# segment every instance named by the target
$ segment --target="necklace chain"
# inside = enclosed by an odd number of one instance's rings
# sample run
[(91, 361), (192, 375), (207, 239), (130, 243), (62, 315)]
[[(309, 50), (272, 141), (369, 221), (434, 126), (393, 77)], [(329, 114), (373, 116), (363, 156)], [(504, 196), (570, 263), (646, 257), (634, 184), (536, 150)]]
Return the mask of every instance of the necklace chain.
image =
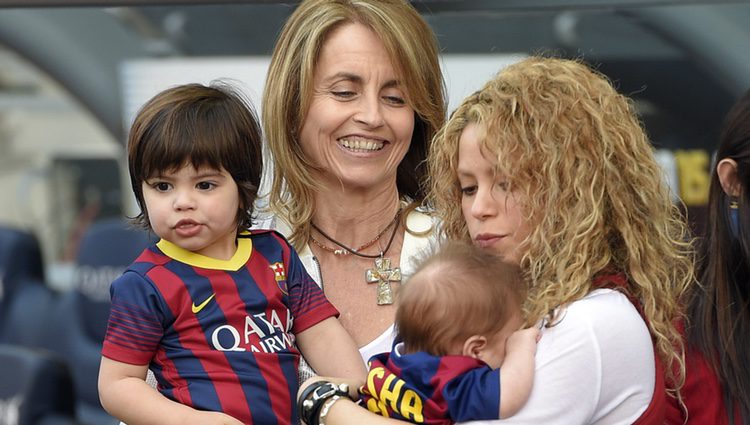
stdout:
[(361, 250), (368, 248), (377, 242), (391, 226), (395, 224), (401, 213), (401, 209), (399, 209), (391, 222), (384, 228), (380, 231), (376, 237), (355, 249), (351, 248), (332, 238), (312, 222), (311, 226), (326, 239), (339, 247), (339, 249), (330, 247), (317, 240), (314, 236), (310, 235), (310, 238), (313, 243), (319, 247), (336, 255), (346, 255), (350, 254), (365, 258), (379, 258), (387, 253), (394, 239), (398, 226), (399, 225), (395, 225), (385, 249), (380, 254), (372, 255), (361, 253)]

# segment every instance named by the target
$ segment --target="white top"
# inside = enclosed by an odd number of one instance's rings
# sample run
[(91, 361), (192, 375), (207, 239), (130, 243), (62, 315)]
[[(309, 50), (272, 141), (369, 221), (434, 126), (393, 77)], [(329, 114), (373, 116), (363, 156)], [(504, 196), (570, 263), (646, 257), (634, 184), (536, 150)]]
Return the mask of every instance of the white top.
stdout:
[(534, 384), (529, 401), (516, 415), (504, 420), (467, 422), (463, 425), (540, 424), (553, 425), (598, 424), (632, 424), (647, 408), (653, 395), (655, 380), (655, 367), (653, 345), (646, 325), (634, 307), (622, 293), (608, 289), (597, 289), (584, 298), (569, 305), (561, 315), (561, 322), (550, 328), (545, 328), (537, 348)]
[(359, 348), (360, 353), (365, 363), (373, 356), (385, 352), (390, 352), (396, 335), (395, 326), (392, 324), (379, 336), (365, 345)]

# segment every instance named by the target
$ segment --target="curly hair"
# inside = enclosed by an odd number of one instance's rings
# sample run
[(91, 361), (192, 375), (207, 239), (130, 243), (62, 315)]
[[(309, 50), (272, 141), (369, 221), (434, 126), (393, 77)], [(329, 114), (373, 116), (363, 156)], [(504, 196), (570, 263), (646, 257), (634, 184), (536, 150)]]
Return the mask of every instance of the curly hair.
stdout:
[(485, 131), (481, 144), (484, 152), (497, 157), (497, 172), (508, 178), (509, 185), (526, 199), (522, 208), (533, 230), (523, 243), (525, 252), (520, 262), (529, 288), (524, 308), (527, 323), (534, 323), (559, 306), (581, 299), (591, 290), (594, 277), (613, 267), (627, 277), (629, 294), (640, 301), (658, 353), (665, 363), (672, 382), (677, 390), (684, 380), (684, 350), (680, 335), (673, 323), (682, 316), (681, 301), (686, 290), (694, 281), (692, 237), (678, 206), (674, 204), (660, 168), (654, 159), (653, 150), (628, 98), (617, 93), (606, 77), (577, 61), (542, 57), (531, 57), (505, 68), (478, 91), (466, 98), (436, 137), (428, 159), (430, 193), (428, 197), (444, 222), (442, 230), (449, 239), (470, 240), (461, 209), (461, 194), (456, 171), (460, 136), (466, 126), (473, 122)]
[(415, 125), (409, 150), (397, 169), (397, 185), (400, 196), (411, 199), (418, 205), (424, 198), (425, 161), (429, 143), (444, 121), (446, 108), (444, 85), (438, 57), (437, 41), (429, 26), (407, 0), (304, 0), (297, 8), (285, 24), (273, 51), (263, 97), (262, 112), (265, 135), (275, 163), (269, 200), (270, 208), (287, 220), (293, 230), (290, 240), (297, 249), (308, 242), (312, 215), (315, 209), (314, 192), (323, 188), (312, 178), (309, 170), (315, 167), (304, 155), (298, 136), (311, 100), (314, 69), (323, 44), (331, 32), (347, 23), (358, 22), (370, 28), (382, 41), (408, 92), (408, 102), (415, 112)]

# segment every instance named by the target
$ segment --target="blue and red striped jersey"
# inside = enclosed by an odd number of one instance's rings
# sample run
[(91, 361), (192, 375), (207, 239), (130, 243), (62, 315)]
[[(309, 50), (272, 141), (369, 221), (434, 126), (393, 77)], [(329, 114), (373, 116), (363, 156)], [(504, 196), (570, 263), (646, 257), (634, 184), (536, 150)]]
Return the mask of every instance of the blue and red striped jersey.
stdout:
[(255, 231), (238, 236), (236, 255), (225, 261), (202, 256), (163, 240), (145, 250), (111, 286), (112, 306), (102, 354), (116, 361), (149, 366), (157, 378), (159, 391), (169, 398), (200, 410), (221, 411), (248, 424), (296, 424), (295, 398), (298, 387), (297, 370), (300, 356), (294, 344), (294, 335), (338, 313), (306, 271), (295, 252), (284, 238), (274, 231)]
[(436, 356), (423, 352), (399, 354), (401, 344), (397, 344), (390, 353), (377, 354), (370, 359), (367, 381), (359, 391), (364, 405), (371, 411), (380, 415), (421, 424), (438, 425), (447, 425), (462, 421), (499, 419), (500, 397), (500, 378), (499, 369), (491, 369), (485, 362), (466, 356)]

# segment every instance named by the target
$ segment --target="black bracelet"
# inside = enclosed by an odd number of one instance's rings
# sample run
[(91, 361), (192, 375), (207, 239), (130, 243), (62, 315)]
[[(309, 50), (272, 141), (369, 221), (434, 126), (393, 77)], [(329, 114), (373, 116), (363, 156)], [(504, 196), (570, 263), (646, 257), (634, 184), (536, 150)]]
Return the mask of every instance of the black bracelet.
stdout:
[(310, 384), (305, 388), (303, 390), (299, 398), (297, 406), (298, 414), (299, 419), (305, 423), (308, 424), (307, 417), (309, 412), (312, 406), (308, 403), (312, 403), (311, 396), (312, 392), (327, 382), (322, 380), (321, 381), (317, 381)]
[(298, 414), (300, 419), (307, 425), (319, 425), (319, 415), (322, 407), (327, 400), (335, 396), (344, 396), (349, 397), (347, 384), (336, 385), (327, 381), (316, 381), (303, 390), (298, 403)]

